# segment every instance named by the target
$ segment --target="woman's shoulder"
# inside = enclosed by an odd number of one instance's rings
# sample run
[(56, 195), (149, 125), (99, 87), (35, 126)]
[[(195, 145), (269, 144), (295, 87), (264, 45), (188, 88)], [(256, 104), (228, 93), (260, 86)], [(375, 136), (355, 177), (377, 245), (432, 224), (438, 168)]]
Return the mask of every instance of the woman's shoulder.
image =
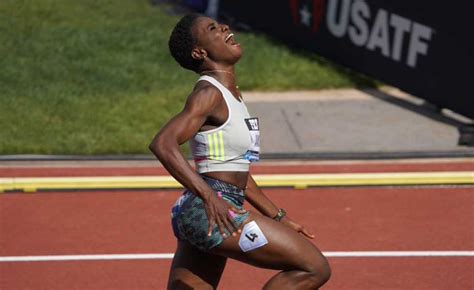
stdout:
[(221, 104), (223, 97), (221, 93), (218, 88), (207, 82), (200, 81), (196, 83), (196, 84), (192, 92), (188, 97), (186, 102), (186, 106), (197, 106), (204, 109), (207, 108), (212, 109)]

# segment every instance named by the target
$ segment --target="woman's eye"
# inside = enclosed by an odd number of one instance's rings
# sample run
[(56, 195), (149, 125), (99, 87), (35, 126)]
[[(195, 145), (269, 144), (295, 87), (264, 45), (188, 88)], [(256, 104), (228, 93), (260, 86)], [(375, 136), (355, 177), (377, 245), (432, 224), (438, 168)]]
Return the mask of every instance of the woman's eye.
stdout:
[(212, 30), (213, 30), (217, 27), (213, 26), (209, 29)]

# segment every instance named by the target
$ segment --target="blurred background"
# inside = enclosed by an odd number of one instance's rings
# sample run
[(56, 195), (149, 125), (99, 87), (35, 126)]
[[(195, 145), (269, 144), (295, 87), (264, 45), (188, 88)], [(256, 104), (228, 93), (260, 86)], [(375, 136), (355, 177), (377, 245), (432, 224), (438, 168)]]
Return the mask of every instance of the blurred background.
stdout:
[[(170, 210), (183, 189), (149, 151), (147, 146), (164, 123), (181, 109), (199, 76), (178, 66), (168, 52), (168, 37), (176, 22), (187, 13), (203, 13), (229, 25), (245, 53), (236, 67), (238, 85), (251, 115), (260, 117), (262, 160), (251, 167), (251, 174), (268, 197), (317, 236), (313, 241), (328, 258), (334, 274), (325, 289), (474, 289), (474, 160), (472, 71), (474, 60), (470, 1), (310, 0), (80, 0), (0, 0), (0, 288), (9, 290), (118, 289), (165, 289), (176, 242), (170, 224)], [(229, 259), (219, 289), (259, 289), (276, 271), (257, 268)], [(183, 146), (184, 154), (189, 156), (188, 146)]]
[[(193, 12), (206, 13), (228, 24), (237, 31), (236, 37), (244, 49), (244, 55), (237, 67), (239, 89), (247, 93), (251, 111), (264, 116), (263, 125), (268, 137), (263, 139), (264, 154), (302, 153), (387, 152), (445, 152), (468, 151), (464, 145), (472, 145), (472, 127), (473, 107), (466, 67), (472, 66), (472, 53), (465, 54), (472, 46), (472, 40), (452, 33), (451, 27), (439, 28), (441, 20), (435, 17), (441, 8), (431, 4), (430, 13), (421, 13), (416, 9), (420, 4), (392, 4), (379, 2), (323, 1), (225, 1), (190, 0), (176, 1), (127, 1), (5, 0), (0, 3), (0, 66), (0, 121), (4, 126), (0, 133), (0, 154), (4, 157), (12, 155), (148, 155), (147, 144), (165, 121), (180, 110), (197, 76), (180, 68), (169, 55), (167, 42), (171, 29), (183, 14)], [(275, 96), (273, 92), (289, 92), (284, 103), (267, 103)], [(288, 134), (294, 137), (286, 144), (275, 144), (274, 140)], [(419, 99), (412, 98), (386, 85), (390, 85), (416, 95)], [(315, 91), (340, 88), (353, 89), (348, 91)], [(306, 91), (312, 91), (308, 97), (300, 97)], [(420, 127), (409, 130), (414, 122)], [(255, 96), (253, 92), (268, 93)]]

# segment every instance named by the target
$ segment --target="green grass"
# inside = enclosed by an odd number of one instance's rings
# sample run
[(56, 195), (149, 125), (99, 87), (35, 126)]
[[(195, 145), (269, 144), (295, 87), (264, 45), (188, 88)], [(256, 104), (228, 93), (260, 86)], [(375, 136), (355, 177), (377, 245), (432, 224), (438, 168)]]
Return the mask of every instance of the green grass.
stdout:
[[(164, 6), (151, 6), (147, 0), (83, 0), (79, 1), (63, 0), (1, 0), (0, 5), (0, 121), (0, 154), (133, 154), (148, 153), (147, 145), (156, 132), (167, 119), (180, 110), (196, 79), (196, 75), (180, 68), (169, 55), (167, 45), (168, 35), (179, 16), (170, 16), (163, 12)], [(261, 35), (242, 33), (237, 36), (245, 51), (244, 56), (237, 68), (240, 88), (244, 90), (271, 90), (335, 88), (374, 85), (371, 81), (332, 64), (312, 54), (294, 51)]]

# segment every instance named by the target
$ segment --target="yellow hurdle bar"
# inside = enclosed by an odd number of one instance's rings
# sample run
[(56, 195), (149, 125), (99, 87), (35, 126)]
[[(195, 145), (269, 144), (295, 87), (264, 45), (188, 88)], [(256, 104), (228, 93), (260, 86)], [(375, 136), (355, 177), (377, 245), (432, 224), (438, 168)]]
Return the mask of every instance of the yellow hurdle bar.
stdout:
[[(354, 173), (332, 174), (275, 174), (253, 175), (258, 185), (264, 187), (292, 187), (298, 189), (302, 189), (314, 186), (371, 186), (394, 185), (474, 185), (474, 172), (406, 172), (404, 173)], [(175, 179), (170, 176), (118, 176), (116, 177), (46, 177), (36, 178), (0, 178), (0, 192), (11, 191), (15, 191), (34, 192), (40, 190), (62, 190), (111, 189), (177, 189), (182, 187)]]

